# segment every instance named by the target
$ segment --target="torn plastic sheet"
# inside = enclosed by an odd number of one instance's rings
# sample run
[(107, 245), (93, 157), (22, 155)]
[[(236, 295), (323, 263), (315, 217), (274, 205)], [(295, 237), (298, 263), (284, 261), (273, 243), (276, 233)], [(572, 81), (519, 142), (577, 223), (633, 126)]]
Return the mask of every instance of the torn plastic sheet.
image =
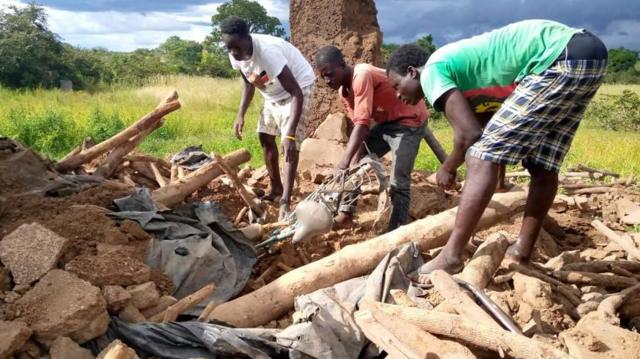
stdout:
[(158, 357), (171, 359), (194, 358), (255, 358), (259, 359), (278, 358), (290, 358), (290, 349), (276, 343), (274, 335), (277, 331), (272, 329), (237, 329), (218, 325), (192, 321), (188, 322), (154, 323), (128, 324), (112, 316), (112, 321), (106, 334), (85, 345), (96, 355), (115, 339), (119, 339), (136, 351), (141, 358)]
[(176, 288), (174, 297), (183, 298), (211, 283), (216, 283), (216, 289), (212, 295), (186, 314), (198, 315), (209, 301), (224, 302), (236, 295), (243, 289), (251, 273), (252, 268), (256, 261), (256, 253), (252, 243), (225, 218), (218, 204), (214, 202), (202, 202), (186, 205), (178, 209), (159, 213), (147, 189), (138, 188), (133, 195), (113, 201), (120, 211), (111, 214), (114, 218), (136, 220), (146, 231), (154, 235), (146, 250), (144, 262), (152, 268), (160, 270), (170, 276)]
[(424, 299), (414, 298), (422, 294), (422, 290), (412, 285), (406, 274), (416, 271), (423, 263), (419, 249), (412, 243), (388, 253), (370, 275), (352, 279), (339, 283), (331, 287), (318, 290), (307, 295), (298, 296), (295, 300), (295, 309), (301, 316), (301, 320), (285, 329), (277, 335), (278, 343), (293, 348), (291, 358), (303, 358), (302, 354), (317, 358), (374, 358), (379, 356), (380, 352), (366, 337), (356, 324), (353, 316), (358, 308), (358, 304), (363, 298), (392, 303), (390, 289), (403, 289), (412, 297), (426, 306), (430, 305)]
[(190, 171), (194, 171), (198, 169), (208, 163), (214, 160), (206, 153), (202, 149), (202, 145), (197, 146), (190, 146), (177, 153), (172, 157), (171, 162), (174, 165), (178, 165)]

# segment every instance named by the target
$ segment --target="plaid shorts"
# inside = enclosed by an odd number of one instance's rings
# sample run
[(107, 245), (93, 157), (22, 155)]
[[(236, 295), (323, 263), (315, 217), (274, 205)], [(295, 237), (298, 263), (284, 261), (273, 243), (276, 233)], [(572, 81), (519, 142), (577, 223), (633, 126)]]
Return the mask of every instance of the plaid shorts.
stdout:
[(535, 166), (550, 171), (558, 172), (569, 149), (586, 107), (597, 91), (606, 73), (607, 60), (570, 60), (558, 61), (541, 75), (529, 75), (523, 79), (490, 120), (478, 141), (468, 149), (467, 155), (500, 164), (515, 164), (521, 161), (525, 167)]
[[(284, 141), (290, 118), (291, 112), (292, 97), (287, 98), (279, 101), (265, 101), (261, 115), (258, 122), (257, 132), (275, 136), (281, 136), (281, 141)], [(303, 95), (303, 103), (302, 110), (295, 134), (297, 150), (300, 150), (301, 144), (305, 137), (306, 124), (311, 101), (315, 90), (315, 84), (301, 88)]]

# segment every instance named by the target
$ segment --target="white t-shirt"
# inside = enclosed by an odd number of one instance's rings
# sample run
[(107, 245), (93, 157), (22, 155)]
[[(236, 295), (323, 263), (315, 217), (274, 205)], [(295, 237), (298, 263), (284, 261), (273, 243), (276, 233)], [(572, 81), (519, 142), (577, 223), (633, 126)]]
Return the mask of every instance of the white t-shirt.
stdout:
[(261, 93), (266, 100), (271, 101), (278, 101), (289, 97), (290, 95), (282, 86), (277, 78), (282, 71), (285, 65), (288, 66), (301, 89), (302, 88), (313, 84), (316, 78), (312, 67), (299, 50), (288, 42), (278, 37), (260, 34), (251, 34), (253, 46), (253, 53), (251, 59), (244, 61), (238, 61), (229, 55), (232, 67), (241, 71), (249, 82), (253, 84)]

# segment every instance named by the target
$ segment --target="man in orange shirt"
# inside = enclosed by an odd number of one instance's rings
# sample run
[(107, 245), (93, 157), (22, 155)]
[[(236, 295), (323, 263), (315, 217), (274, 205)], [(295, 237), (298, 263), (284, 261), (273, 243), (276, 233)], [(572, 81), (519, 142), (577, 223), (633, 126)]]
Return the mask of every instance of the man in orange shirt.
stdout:
[[(396, 92), (388, 82), (385, 70), (368, 64), (359, 64), (352, 68), (346, 64), (340, 50), (333, 46), (326, 46), (317, 53), (315, 61), (317, 70), (330, 88), (337, 90), (354, 125), (344, 156), (337, 168), (337, 172), (345, 170), (357, 162), (365, 154), (364, 144), (369, 151), (382, 158), (388, 151), (392, 151), (391, 191), (392, 212), (387, 232), (407, 223), (409, 214), (411, 174), (421, 141), (425, 134), (425, 122), (428, 116), (424, 102), (420, 101), (414, 105), (404, 103), (396, 96)], [(335, 221), (338, 226), (345, 226), (351, 223), (354, 207), (342, 207)]]

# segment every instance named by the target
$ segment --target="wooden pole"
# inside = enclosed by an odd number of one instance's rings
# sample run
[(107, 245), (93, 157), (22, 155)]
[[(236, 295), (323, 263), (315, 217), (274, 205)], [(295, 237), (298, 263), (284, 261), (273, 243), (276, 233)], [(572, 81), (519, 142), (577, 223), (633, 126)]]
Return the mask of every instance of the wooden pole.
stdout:
[(358, 310), (354, 315), (354, 319), (367, 338), (388, 354), (390, 358), (422, 359), (431, 358), (449, 358), (454, 359), (475, 358), (475, 356), (469, 349), (458, 343), (442, 340), (410, 323), (404, 320), (394, 318), (379, 310)]
[[(187, 196), (209, 183), (217, 177), (223, 174), (222, 170), (214, 160), (186, 176), (152, 192), (152, 198), (158, 203), (171, 207), (182, 202)], [(233, 166), (237, 166), (250, 160), (251, 154), (245, 149), (240, 149), (228, 154), (224, 158), (226, 163)]]
[(237, 175), (219, 154), (213, 154), (214, 159), (230, 179), (236, 188), (240, 196), (247, 206), (260, 218), (264, 215), (264, 211), (260, 205), (260, 201), (249, 193), (245, 188), (241, 182)]
[(67, 156), (61, 161), (57, 163), (55, 167), (58, 172), (68, 172), (76, 169), (84, 163), (89, 161), (123, 144), (152, 126), (165, 116), (174, 111), (180, 108), (181, 104), (178, 100), (178, 94), (174, 91), (171, 95), (161, 102), (155, 109), (144, 116), (123, 131), (106, 140), (72, 156)]
[(216, 287), (213, 283), (204, 287), (190, 295), (186, 297), (181, 299), (176, 303), (167, 308), (164, 313), (163, 322), (165, 323), (175, 321), (179, 315), (189, 309), (191, 309), (211, 295), (214, 291)]
[(501, 329), (497, 329), (492, 326), (470, 320), (460, 316), (437, 311), (406, 307), (376, 302), (366, 299), (360, 302), (360, 309), (367, 310), (373, 308), (384, 312), (394, 318), (398, 318), (407, 321), (432, 334), (459, 340), (494, 352), (503, 353), (510, 357), (524, 359), (534, 358), (559, 359), (570, 359), (569, 355), (547, 344)]
[[(210, 319), (224, 322), (240, 327), (257, 327), (283, 315), (293, 306), (294, 298), (343, 281), (370, 273), (390, 251), (413, 241), (424, 251), (444, 245), (454, 227), (457, 208), (453, 208), (432, 216), (418, 220), (370, 240), (347, 246), (336, 253), (290, 271), (260, 289), (220, 305), (212, 312)], [(511, 216), (523, 208), (528, 194), (522, 191), (495, 194), (491, 202), (483, 214), (476, 230), (486, 228)]]
[(486, 324), (498, 329), (503, 329), (500, 325), (471, 298), (449, 274), (441, 270), (436, 270), (431, 273), (430, 278), (436, 290), (446, 299), (448, 303), (454, 307), (457, 313), (468, 319)]

